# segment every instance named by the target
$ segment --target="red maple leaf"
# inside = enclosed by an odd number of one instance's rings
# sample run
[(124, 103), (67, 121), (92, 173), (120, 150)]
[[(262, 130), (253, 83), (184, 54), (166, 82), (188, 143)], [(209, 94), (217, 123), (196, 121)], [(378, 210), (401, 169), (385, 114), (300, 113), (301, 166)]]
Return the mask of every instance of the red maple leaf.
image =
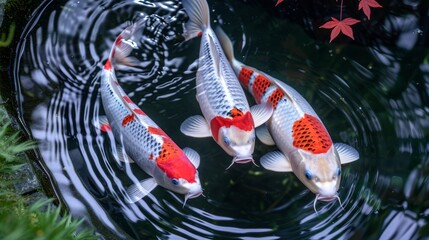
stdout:
[(319, 27), (319, 28), (332, 29), (330, 37), (330, 42), (331, 42), (338, 36), (340, 32), (354, 40), (353, 31), (351, 27), (349, 27), (361, 21), (358, 20), (353, 18), (346, 18), (342, 20), (339, 20), (333, 17), (331, 17), (331, 21), (326, 22), (326, 23)]
[(283, 2), (285, 0), (277, 0), (276, 4), (274, 5), (276, 6)]
[(376, 8), (382, 8), (382, 6), (375, 0), (360, 0), (358, 7), (358, 11), (359, 10), (363, 9), (364, 14), (366, 15), (368, 19), (370, 19), (371, 9), (370, 9), (371, 7)]

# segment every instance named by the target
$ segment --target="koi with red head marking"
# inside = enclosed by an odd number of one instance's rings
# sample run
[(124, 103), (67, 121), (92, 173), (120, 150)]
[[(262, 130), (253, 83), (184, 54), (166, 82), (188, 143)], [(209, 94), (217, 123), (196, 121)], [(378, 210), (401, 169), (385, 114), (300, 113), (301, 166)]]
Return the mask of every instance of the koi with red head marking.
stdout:
[(225, 52), (233, 68), (241, 83), (253, 96), (257, 103), (271, 103), (274, 108), (273, 114), (264, 127), (258, 128), (256, 133), (258, 138), (264, 143), (270, 145), (277, 145), (280, 151), (271, 152), (263, 156), (260, 161), (262, 166), (269, 170), (281, 172), (293, 172), (316, 196), (315, 205), (318, 200), (328, 201), (338, 199), (338, 192), (341, 176), (341, 165), (359, 159), (359, 153), (352, 147), (345, 144), (333, 144), (330, 135), (312, 107), (297, 91), (283, 82), (268, 75), (256, 69), (245, 65), (234, 58), (232, 43), (224, 32), (218, 27), (216, 33)]
[(197, 170), (200, 161), (198, 153), (188, 148), (182, 149), (178, 147), (170, 137), (153, 121), (128, 97), (120, 86), (116, 78), (114, 68), (115, 64), (122, 63), (124, 64), (137, 62), (130, 55), (131, 51), (137, 47), (135, 39), (141, 33), (141, 29), (144, 25), (145, 17), (143, 19), (126, 28), (117, 38), (113, 46), (108, 60), (106, 61), (101, 78), (101, 85), (100, 89), (103, 107), (106, 113), (106, 117), (100, 117), (101, 126), (99, 125), (100, 130), (108, 132), (112, 132), (114, 137), (118, 143), (117, 152), (122, 153), (118, 158), (123, 161), (127, 161), (134, 162), (151, 177), (134, 184), (127, 189), (127, 193), (129, 202), (135, 202), (139, 200), (147, 194), (158, 185), (178, 193), (185, 194), (185, 204), (187, 199), (199, 196), (202, 192), (201, 186)]
[(252, 155), (254, 150), (255, 140), (255, 127), (260, 125), (267, 121), (271, 115), (273, 110), (271, 104), (263, 104), (254, 106), (250, 108), (243, 90), (229, 63), (224, 54), (217, 38), (210, 26), (210, 20), (209, 9), (206, 0), (182, 0), (182, 4), (190, 19), (186, 24), (186, 31), (184, 35), (186, 40), (199, 36), (201, 37), (200, 50), (200, 57), (198, 63), (198, 70), (196, 76), (196, 85), (197, 99), (203, 116), (193, 116), (185, 120), (181, 127), (181, 131), (188, 136), (197, 137), (212, 137), (216, 142), (225, 152), (234, 157), (232, 163), (244, 163), (253, 161)]

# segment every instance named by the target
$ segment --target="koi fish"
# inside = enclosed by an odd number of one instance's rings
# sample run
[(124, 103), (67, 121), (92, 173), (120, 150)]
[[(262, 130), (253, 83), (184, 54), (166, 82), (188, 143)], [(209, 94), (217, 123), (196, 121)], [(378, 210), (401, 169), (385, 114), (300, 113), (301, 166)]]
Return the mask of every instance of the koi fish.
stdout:
[(198, 70), (196, 76), (196, 97), (203, 115), (191, 116), (183, 122), (180, 129), (186, 135), (194, 137), (212, 137), (221, 148), (228, 154), (234, 157), (231, 164), (228, 168), (235, 163), (241, 163), (254, 162), (252, 155), (254, 150), (255, 138), (255, 127), (261, 125), (268, 120), (271, 115), (273, 110), (270, 104), (257, 105), (250, 108), (243, 90), (229, 63), (213, 30), (210, 26), (210, 22), (209, 9), (206, 0), (183, 0), (182, 4), (189, 17), (189, 21), (186, 24), (186, 31), (184, 35), (185, 41), (201, 35), (200, 51), (198, 65)]
[(131, 52), (137, 45), (133, 38), (140, 33), (143, 19), (126, 28), (116, 39), (113, 46), (109, 57), (104, 66), (101, 78), (101, 93), (102, 103), (107, 117), (102, 118), (100, 128), (103, 131), (112, 131), (115, 139), (123, 148), (117, 152), (125, 152), (126, 155), (120, 156), (121, 160), (126, 160), (133, 161), (151, 177), (129, 187), (127, 191), (130, 203), (138, 201), (150, 192), (158, 185), (170, 190), (185, 195), (184, 205), (188, 199), (194, 198), (202, 194), (202, 190), (198, 173), (196, 169), (199, 166), (200, 158), (197, 152), (189, 148), (180, 149), (172, 139), (133, 102), (126, 94), (120, 86), (115, 75), (114, 65), (119, 62), (127, 64), (131, 64), (137, 60), (129, 56)]
[(268, 145), (277, 145), (280, 151), (269, 152), (260, 159), (261, 165), (266, 169), (278, 172), (294, 172), (301, 182), (315, 194), (314, 208), (317, 213), (316, 204), (317, 200), (330, 201), (337, 199), (341, 203), (338, 193), (341, 177), (341, 164), (348, 163), (359, 159), (359, 153), (351, 146), (341, 143), (333, 144), (329, 134), (319, 117), (307, 101), (295, 90), (283, 82), (257, 69), (247, 66), (235, 59), (231, 41), (221, 28), (217, 28), (216, 33), (229, 60), (242, 85), (249, 91), (258, 103), (268, 102), (274, 106), (274, 113), (264, 126), (257, 129), (256, 134), (260, 141)]

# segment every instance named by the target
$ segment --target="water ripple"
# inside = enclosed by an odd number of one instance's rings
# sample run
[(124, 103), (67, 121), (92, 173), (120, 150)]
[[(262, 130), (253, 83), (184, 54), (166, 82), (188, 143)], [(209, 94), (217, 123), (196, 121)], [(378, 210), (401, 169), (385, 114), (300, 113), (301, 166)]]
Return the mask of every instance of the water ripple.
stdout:
[[(42, 162), (49, 171), (54, 189), (73, 215), (83, 217), (106, 239), (180, 238), (299, 239), (341, 239), (357, 238), (373, 231), (371, 223), (382, 228), (377, 236), (381, 238), (407, 237), (416, 238), (418, 230), (427, 223), (428, 163), (429, 146), (426, 142), (429, 117), (427, 90), (429, 85), (427, 66), (421, 65), (426, 91), (411, 82), (400, 82), (398, 75), (403, 67), (402, 61), (393, 50), (382, 46), (376, 49), (357, 49), (359, 57), (346, 48), (334, 52), (333, 47), (312, 41), (298, 41), (293, 33), (299, 35), (303, 32), (295, 26), (268, 16), (257, 7), (237, 1), (209, 1), (214, 22), (221, 25), (232, 38), (238, 59), (282, 79), (300, 92), (313, 106), (324, 122), (336, 142), (345, 142), (359, 149), (361, 160), (344, 166), (339, 194), (342, 202), (317, 202), (316, 213), (313, 207), (314, 195), (303, 187), (294, 175), (275, 173), (253, 166), (238, 166), (225, 171), (230, 159), (209, 139), (190, 139), (179, 133), (178, 128), (185, 118), (200, 112), (196, 102), (194, 85), (199, 45), (198, 40), (181, 43), (179, 37), (186, 17), (178, 1), (82, 1), (45, 2), (37, 10), (25, 30), (18, 46), (14, 72), (20, 114), (39, 143)], [(199, 170), (206, 196), (191, 200), (183, 207), (183, 197), (159, 188), (135, 204), (127, 203), (126, 187), (148, 177), (137, 166), (117, 160), (118, 149), (112, 135), (103, 133), (94, 126), (104, 111), (100, 103), (98, 82), (101, 70), (116, 36), (127, 26), (144, 16), (150, 16), (143, 26), (143, 34), (138, 41), (139, 49), (132, 54), (140, 60), (139, 66), (118, 68), (117, 75), (121, 85), (130, 97), (182, 147), (193, 147), (200, 153), (202, 162)], [(273, 148), (258, 144), (255, 151), (255, 159)]]

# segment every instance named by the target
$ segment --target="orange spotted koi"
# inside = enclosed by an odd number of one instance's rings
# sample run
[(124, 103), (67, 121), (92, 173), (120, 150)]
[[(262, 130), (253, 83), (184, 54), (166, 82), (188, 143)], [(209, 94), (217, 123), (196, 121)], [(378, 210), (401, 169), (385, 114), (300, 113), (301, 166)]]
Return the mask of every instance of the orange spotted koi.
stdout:
[(201, 109), (203, 116), (193, 116), (185, 120), (181, 126), (181, 131), (186, 135), (194, 137), (212, 137), (220, 147), (222, 147), (226, 153), (233, 157), (232, 163), (228, 168), (235, 163), (242, 163), (253, 162), (253, 154), (255, 142), (255, 127), (261, 125), (268, 120), (272, 113), (273, 109), (270, 104), (262, 104), (254, 106), (250, 108), (244, 92), (225, 55), (214, 32), (210, 26), (210, 22), (209, 9), (206, 0), (182, 0), (182, 4), (190, 19), (186, 24), (186, 31), (184, 35), (186, 41), (195, 37), (201, 37), (200, 50), (200, 54), (198, 62), (198, 70), (196, 76), (196, 85), (197, 99)]
[(294, 172), (303, 184), (316, 194), (314, 205), (315, 212), (317, 200), (330, 201), (336, 199), (341, 203), (338, 193), (341, 177), (341, 164), (352, 162), (359, 158), (359, 154), (353, 147), (340, 143), (333, 144), (329, 133), (316, 113), (307, 101), (294, 89), (283, 82), (254, 68), (247, 66), (235, 59), (231, 41), (221, 28), (217, 28), (216, 33), (231, 64), (243, 87), (247, 89), (253, 96), (257, 103), (271, 103), (274, 108), (273, 114), (264, 126), (259, 127), (256, 131), (257, 138), (267, 145), (277, 145), (280, 151), (269, 152), (260, 159), (261, 165), (266, 169), (278, 172)]
[(134, 202), (138, 201), (154, 189), (158, 185), (170, 190), (181, 194), (185, 194), (185, 204), (187, 199), (196, 197), (202, 194), (202, 190), (197, 170), (200, 160), (199, 154), (190, 148), (180, 149), (172, 139), (133, 102), (125, 93), (117, 81), (114, 68), (114, 64), (119, 63), (129, 64), (138, 61), (129, 56), (132, 50), (138, 47), (135, 38), (141, 34), (140, 30), (144, 25), (145, 17), (125, 29), (117, 38), (113, 46), (109, 57), (105, 64), (101, 77), (101, 87), (100, 87), (102, 103), (107, 117), (100, 117), (100, 130), (109, 132), (111, 131), (119, 146), (118, 152), (125, 153), (121, 156), (119, 156), (120, 160), (134, 162), (152, 178), (143, 180), (131, 186), (127, 189), (127, 193), (129, 202)]

